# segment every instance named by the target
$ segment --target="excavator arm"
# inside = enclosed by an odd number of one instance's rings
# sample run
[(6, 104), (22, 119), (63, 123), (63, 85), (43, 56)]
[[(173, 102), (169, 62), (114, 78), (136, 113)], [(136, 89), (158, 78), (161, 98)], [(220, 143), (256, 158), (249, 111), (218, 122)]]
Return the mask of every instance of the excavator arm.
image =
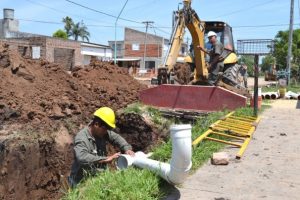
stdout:
[(193, 44), (195, 56), (194, 55), (195, 60), (195, 64), (194, 81), (205, 81), (208, 76), (208, 71), (205, 62), (205, 56), (203, 51), (197, 50), (197, 46), (204, 48), (204, 33), (205, 23), (200, 21), (199, 17), (196, 13), (191, 7), (191, 0), (183, 0), (184, 5), (183, 9), (177, 11), (175, 27), (174, 27), (170, 42), (170, 46), (167, 53), (164, 63), (164, 66), (168, 68), (168, 72), (172, 71), (174, 65), (175, 65), (181, 46), (183, 42), (185, 32), (185, 28), (187, 27), (192, 37)]

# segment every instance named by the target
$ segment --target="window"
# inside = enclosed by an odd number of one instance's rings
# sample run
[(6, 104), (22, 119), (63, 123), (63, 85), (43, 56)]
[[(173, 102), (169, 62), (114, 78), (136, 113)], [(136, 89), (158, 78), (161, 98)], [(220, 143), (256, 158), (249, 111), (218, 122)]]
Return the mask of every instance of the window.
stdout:
[[(117, 51), (121, 51), (122, 49), (122, 44), (117, 44), (116, 49)], [(112, 49), (115, 50), (115, 44), (112, 44)]]
[(145, 64), (145, 68), (147, 69), (151, 69), (155, 68), (155, 61), (146, 61)]
[(122, 49), (122, 44), (117, 44), (117, 51), (121, 51)]
[(39, 59), (40, 57), (40, 47), (38, 46), (34, 46), (36, 47), (32, 47), (32, 58), (35, 59)]
[(141, 49), (140, 48), (139, 44), (132, 44), (132, 49), (133, 51), (137, 51)]

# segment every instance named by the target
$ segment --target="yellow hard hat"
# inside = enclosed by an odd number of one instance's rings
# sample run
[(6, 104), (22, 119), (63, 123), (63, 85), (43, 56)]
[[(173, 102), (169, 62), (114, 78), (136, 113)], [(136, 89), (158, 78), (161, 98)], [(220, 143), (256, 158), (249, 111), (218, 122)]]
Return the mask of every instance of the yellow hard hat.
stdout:
[(107, 107), (102, 107), (100, 108), (94, 112), (94, 116), (95, 116), (101, 119), (102, 120), (108, 125), (112, 128), (115, 128), (116, 126), (115, 114), (113, 110), (111, 108)]

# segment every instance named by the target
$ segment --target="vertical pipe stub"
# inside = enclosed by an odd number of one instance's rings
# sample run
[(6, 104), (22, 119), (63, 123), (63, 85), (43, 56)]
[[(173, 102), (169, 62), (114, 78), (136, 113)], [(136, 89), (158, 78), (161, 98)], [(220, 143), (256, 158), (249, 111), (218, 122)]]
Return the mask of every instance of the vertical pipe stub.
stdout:
[(159, 175), (164, 179), (170, 183), (175, 185), (183, 183), (188, 175), (192, 165), (192, 160), (191, 162), (192, 154), (191, 125), (189, 124), (181, 124), (179, 125), (172, 125), (170, 128), (172, 144), (172, 156), (170, 164), (154, 160), (147, 158), (147, 155), (142, 152), (136, 152), (135, 156), (123, 155), (119, 156), (117, 163), (117, 168), (121, 170), (126, 168), (132, 165), (142, 168), (151, 170)]
[(191, 130), (191, 128), (192, 128), (190, 124), (174, 124), (176, 125), (171, 125), (170, 129), (171, 135), (171, 136), (178, 137), (190, 137), (191, 135), (191, 131), (187, 131), (187, 130)]

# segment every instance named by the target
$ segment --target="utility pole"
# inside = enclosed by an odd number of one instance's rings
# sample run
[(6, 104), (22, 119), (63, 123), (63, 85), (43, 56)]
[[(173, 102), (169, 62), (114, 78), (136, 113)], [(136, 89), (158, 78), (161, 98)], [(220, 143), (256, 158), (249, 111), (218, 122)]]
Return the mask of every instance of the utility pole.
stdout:
[(114, 64), (116, 64), (117, 50), (117, 43), (116, 39), (117, 35), (117, 23), (124, 9), (127, 4), (128, 0), (126, 0), (126, 1), (118, 15), (117, 19), (116, 17), (115, 26), (115, 34), (114, 49)]
[(290, 78), (291, 68), (292, 52), (293, 35), (293, 31), (294, 15), (294, 0), (291, 0), (290, 14), (290, 18), (289, 33), (288, 51), (287, 59), (287, 63), (288, 79), (287, 81), (289, 86), (290, 82)]
[(144, 23), (146, 26), (146, 30), (144, 44), (144, 54), (143, 58), (144, 66), (144, 70), (146, 67), (146, 61), (145, 60), (146, 56), (146, 52), (147, 48), (146, 50), (146, 44), (148, 33), (148, 29), (149, 25), (155, 23), (152, 21), (144, 21), (146, 22), (141, 22)]
[[(157, 57), (158, 59), (160, 56), (159, 57), (160, 53), (160, 49), (159, 51), (160, 45), (158, 41), (157, 43), (158, 47), (157, 45), (158, 50), (157, 54), (158, 52)], [(155, 29), (155, 27), (153, 26), (151, 26), (153, 29), (155, 36), (157, 36)], [(155, 40), (157, 40), (156, 38)]]
[(189, 46), (189, 42), (190, 38), (188, 37), (186, 38), (187, 42), (187, 47), (186, 52), (189, 52), (190, 47)]

